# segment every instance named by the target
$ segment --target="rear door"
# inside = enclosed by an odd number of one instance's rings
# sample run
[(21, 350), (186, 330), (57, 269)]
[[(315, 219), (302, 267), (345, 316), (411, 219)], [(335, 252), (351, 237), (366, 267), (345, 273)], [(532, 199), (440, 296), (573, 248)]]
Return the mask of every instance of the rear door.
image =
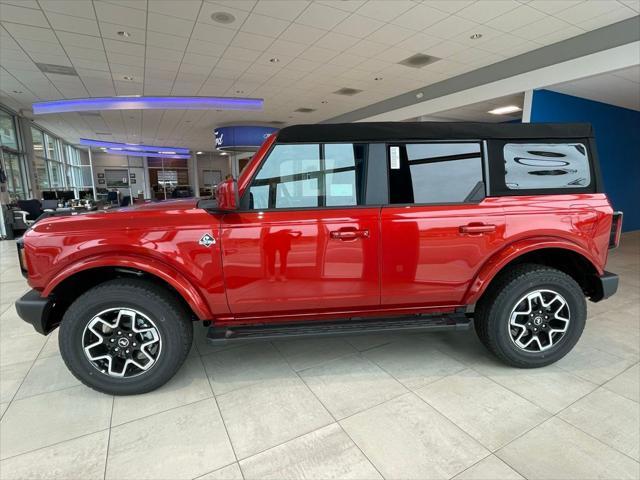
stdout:
[(381, 210), (382, 260), (381, 303), (385, 306), (423, 306), (427, 307), (459, 305), (479, 268), (492, 254), (504, 245), (505, 219), (502, 208), (490, 198), (485, 198), (484, 156), (481, 142), (441, 142), (437, 143), (401, 143), (388, 145), (390, 204)]
[(365, 176), (368, 146), (363, 144), (290, 144), (275, 146), (259, 169), (249, 188), (248, 209), (224, 216), (222, 227), (223, 267), (228, 301), (232, 313), (238, 317), (273, 315), (303, 315), (307, 313), (354, 309), (379, 305), (380, 300), (379, 249), (379, 228), (380, 206), (366, 206)]

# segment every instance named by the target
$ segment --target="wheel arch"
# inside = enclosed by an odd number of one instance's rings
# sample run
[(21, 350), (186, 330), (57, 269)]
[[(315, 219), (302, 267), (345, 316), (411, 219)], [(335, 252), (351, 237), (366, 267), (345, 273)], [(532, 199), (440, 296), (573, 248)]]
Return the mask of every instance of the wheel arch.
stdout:
[(516, 265), (527, 263), (539, 264), (558, 269), (572, 277), (580, 286), (587, 297), (597, 296), (598, 292), (597, 276), (602, 273), (590, 253), (578, 245), (567, 241), (557, 240), (548, 241), (542, 240), (535, 240), (514, 244), (499, 252), (484, 264), (474, 279), (465, 297), (465, 304), (472, 305), (478, 302), (500, 275)]
[(60, 272), (49, 282), (41, 295), (55, 298), (55, 307), (51, 312), (48, 321), (49, 331), (59, 324), (66, 308), (83, 293), (100, 284), (113, 279), (131, 277), (143, 279), (160, 286), (176, 298), (194, 319), (206, 320), (211, 318), (210, 309), (196, 288), (182, 275), (174, 269), (155, 260), (130, 256), (102, 257), (86, 259), (82, 262)]

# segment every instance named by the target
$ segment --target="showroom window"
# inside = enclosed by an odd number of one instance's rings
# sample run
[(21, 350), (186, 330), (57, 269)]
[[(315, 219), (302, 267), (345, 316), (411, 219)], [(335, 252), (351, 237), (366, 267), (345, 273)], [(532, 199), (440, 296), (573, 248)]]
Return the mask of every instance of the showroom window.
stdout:
[(24, 154), (22, 150), (20, 139), (16, 126), (15, 117), (8, 112), (0, 109), (0, 157), (2, 168), (7, 178), (7, 191), (12, 202), (21, 199), (29, 198), (30, 194), (29, 189), (29, 183)]
[(389, 161), (390, 195), (391, 203), (398, 204), (414, 203), (419, 204), (459, 203), (471, 201), (479, 195), (484, 195), (482, 165), (480, 143), (417, 143), (402, 145), (392, 145), (388, 147)]
[(299, 144), (295, 145), (276, 145), (254, 179), (250, 189), (250, 208), (258, 209), (275, 208), (298, 208), (332, 206), (353, 206), (361, 203), (362, 175), (364, 160), (366, 153), (366, 145), (354, 144)]

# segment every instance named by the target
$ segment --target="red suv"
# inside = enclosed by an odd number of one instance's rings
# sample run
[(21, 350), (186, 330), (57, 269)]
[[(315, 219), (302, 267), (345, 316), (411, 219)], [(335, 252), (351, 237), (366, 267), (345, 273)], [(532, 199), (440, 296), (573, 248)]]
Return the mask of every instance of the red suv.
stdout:
[(192, 345), (192, 321), (207, 321), (212, 342), (232, 342), (244, 339), (471, 327), (472, 321), (482, 342), (502, 361), (519, 368), (541, 367), (556, 361), (569, 352), (582, 334), (587, 314), (585, 297), (598, 302), (617, 290), (618, 276), (604, 271), (608, 250), (619, 243), (622, 215), (614, 212), (605, 196), (591, 126), (580, 124), (357, 123), (291, 126), (268, 138), (237, 181), (228, 180), (217, 187), (217, 200), (177, 200), (109, 211), (39, 220), (18, 243), (21, 266), (33, 290), (16, 302), (19, 315), (45, 335), (60, 325), (60, 350), (68, 368), (84, 383), (97, 390), (118, 395), (147, 392), (165, 383), (178, 370)]

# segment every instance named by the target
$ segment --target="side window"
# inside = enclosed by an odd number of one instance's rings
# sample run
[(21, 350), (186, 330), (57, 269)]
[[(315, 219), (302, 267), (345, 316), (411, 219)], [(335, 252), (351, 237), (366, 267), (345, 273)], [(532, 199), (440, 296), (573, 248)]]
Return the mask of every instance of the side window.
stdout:
[(585, 145), (580, 143), (551, 144), (537, 143), (506, 143), (503, 150), (505, 167), (505, 184), (508, 190), (566, 189), (588, 187), (590, 183), (590, 168)]
[(366, 145), (344, 144), (297, 144), (289, 145), (281, 144), (274, 147), (251, 184), (250, 191), (250, 208), (259, 209), (298, 208), (328, 206), (348, 206), (361, 204), (361, 192), (363, 180), (363, 168), (366, 151)]
[[(448, 203), (460, 203), (474, 201), (484, 196), (484, 187), (480, 143), (417, 143), (390, 147), (390, 195), (391, 203), (412, 203), (425, 204)], [(400, 151), (393, 151), (394, 147)]]

